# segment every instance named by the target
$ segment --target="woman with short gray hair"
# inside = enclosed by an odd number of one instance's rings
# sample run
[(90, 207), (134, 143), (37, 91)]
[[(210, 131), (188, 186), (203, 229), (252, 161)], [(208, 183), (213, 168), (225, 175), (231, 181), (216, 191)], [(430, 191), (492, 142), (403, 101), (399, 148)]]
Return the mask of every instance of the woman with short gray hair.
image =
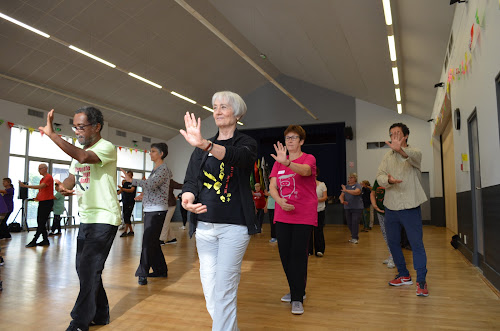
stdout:
[(358, 244), (359, 240), (359, 223), (361, 218), (363, 207), (363, 203), (361, 195), (362, 190), (361, 185), (357, 182), (358, 178), (356, 173), (350, 173), (348, 179), (347, 185), (341, 185), (342, 189), (342, 192), (339, 198), (340, 201), (344, 206), (347, 224), (350, 230), (351, 234), (351, 239), (348, 241), (351, 243)]

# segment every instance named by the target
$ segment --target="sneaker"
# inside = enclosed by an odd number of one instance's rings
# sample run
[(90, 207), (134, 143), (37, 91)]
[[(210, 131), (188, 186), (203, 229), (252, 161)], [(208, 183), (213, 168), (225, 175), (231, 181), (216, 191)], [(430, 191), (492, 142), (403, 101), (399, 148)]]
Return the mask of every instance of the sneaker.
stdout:
[(37, 247), (35, 246), (37, 246), (36, 241), (32, 240), (31, 242), (24, 246), (27, 248)]
[(417, 282), (416, 285), (417, 283), (416, 295), (418, 296), (422, 296), (427, 297), (429, 294), (427, 289), (427, 285), (425, 281), (423, 282)]
[(162, 246), (165, 245), (165, 242), (161, 240), (159, 240), (159, 244)]
[(389, 257), (381, 263), (386, 264), (388, 264), (390, 260), (391, 262), (392, 258), (393, 257)]
[(123, 232), (120, 236), (121, 238), (126, 237), (127, 237), (128, 233), (127, 235), (127, 232)]
[(139, 276), (138, 279), (138, 284), (141, 285), (147, 285), (148, 281), (147, 283), (147, 277), (141, 276)]
[(136, 234), (132, 231), (131, 231), (126, 235), (129, 236), (133, 236)]
[(395, 262), (394, 264), (393, 260), (390, 260), (388, 264), (387, 262), (387, 268), (395, 268)]
[(166, 244), (176, 244), (177, 243), (177, 239), (175, 237), (174, 239), (167, 241)]
[(394, 279), (389, 282), (389, 285), (394, 286), (410, 285), (413, 284), (412, 279), (411, 281), (411, 276), (401, 276), (397, 275)]
[(0, 266), (3, 266), (4, 265), (4, 261), (3, 257), (0, 256)]
[(50, 246), (50, 241), (49, 243), (48, 239), (46, 239), (42, 241), (41, 242), (36, 244), (38, 246)]
[(324, 254), (322, 252), (318, 252), (317, 251), (316, 256), (321, 257), (323, 257)]
[[(288, 293), (282, 297), (281, 300), (283, 302), (291, 302), (291, 293)], [(303, 298), (304, 301), (306, 299), (306, 295), (304, 295)]]
[(54, 232), (50, 232), (49, 231), (48, 236), (53, 236), (56, 234)]
[(181, 226), (180, 229), (185, 230), (187, 228), (185, 226)]
[(358, 239), (353, 239), (352, 238), (351, 243), (356, 244), (360, 243), (359, 242)]
[(304, 313), (303, 304), (299, 301), (293, 301), (292, 303), (292, 307), (291, 312), (292, 314), (299, 315)]
[(277, 242), (277, 239), (276, 238), (272, 238), (268, 241), (271, 243), (273, 243)]

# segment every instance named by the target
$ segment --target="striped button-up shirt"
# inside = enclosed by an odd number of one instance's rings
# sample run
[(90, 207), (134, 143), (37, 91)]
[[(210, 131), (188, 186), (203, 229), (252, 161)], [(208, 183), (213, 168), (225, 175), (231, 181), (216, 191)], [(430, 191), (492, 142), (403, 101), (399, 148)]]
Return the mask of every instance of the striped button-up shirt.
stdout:
[[(401, 149), (409, 156), (406, 158), (392, 150), (386, 153), (378, 169), (377, 176), (378, 184), (386, 188), (384, 202), (385, 207), (391, 210), (401, 210), (414, 208), (419, 206), (428, 199), (427, 198), (421, 184), (421, 161), (422, 155), (419, 149), (408, 146)], [(389, 185), (388, 178), (389, 174), (394, 178), (403, 182)]]

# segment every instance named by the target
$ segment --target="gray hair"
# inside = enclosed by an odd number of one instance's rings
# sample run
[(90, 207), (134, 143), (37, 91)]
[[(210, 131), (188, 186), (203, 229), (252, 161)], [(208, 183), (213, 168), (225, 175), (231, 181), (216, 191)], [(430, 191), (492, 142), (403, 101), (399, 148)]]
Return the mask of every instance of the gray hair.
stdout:
[(226, 101), (230, 105), (233, 110), (234, 115), (239, 121), (246, 113), (247, 107), (243, 99), (237, 94), (233, 92), (227, 91), (219, 91), (214, 94), (212, 98), (212, 106), (216, 100), (222, 101)]

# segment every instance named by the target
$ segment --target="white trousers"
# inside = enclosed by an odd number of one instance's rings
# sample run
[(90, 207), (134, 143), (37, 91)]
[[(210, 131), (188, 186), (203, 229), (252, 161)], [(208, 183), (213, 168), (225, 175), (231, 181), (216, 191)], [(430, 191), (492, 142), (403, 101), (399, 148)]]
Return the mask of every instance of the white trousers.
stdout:
[(159, 239), (165, 242), (174, 239), (172, 235), (172, 231), (170, 229), (170, 223), (176, 208), (176, 206), (169, 206), (167, 212), (163, 225), (161, 233)]
[(213, 331), (234, 331), (238, 330), (237, 323), (237, 292), (240, 279), (242, 261), (248, 245), (250, 238), (247, 227), (242, 225), (220, 224), (203, 222), (199, 221), (197, 226), (196, 235), (196, 242), (200, 265), (200, 276), (206, 302), (207, 309), (213, 321), (212, 328)]

